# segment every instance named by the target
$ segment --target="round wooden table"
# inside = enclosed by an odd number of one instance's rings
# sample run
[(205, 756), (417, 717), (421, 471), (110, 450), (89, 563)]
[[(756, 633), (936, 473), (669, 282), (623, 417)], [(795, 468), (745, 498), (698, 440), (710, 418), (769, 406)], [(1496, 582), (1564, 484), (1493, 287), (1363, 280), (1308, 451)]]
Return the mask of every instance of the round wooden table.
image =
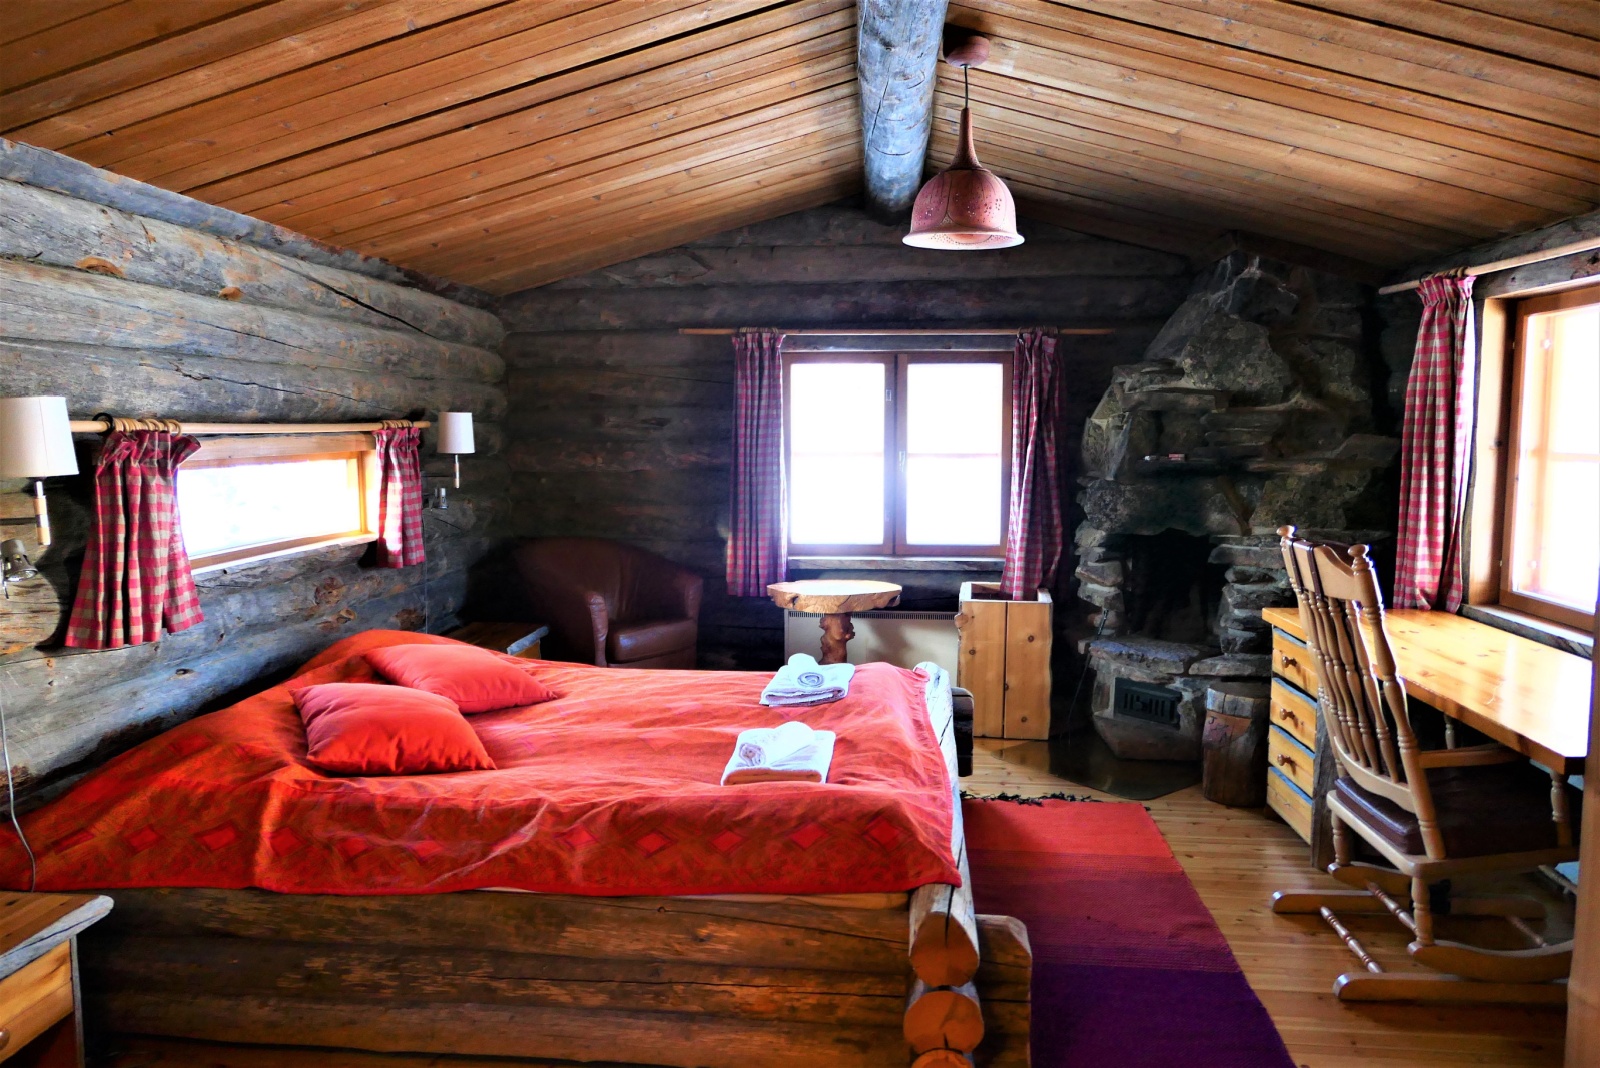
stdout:
[(898, 584), (867, 580), (805, 580), (769, 584), (768, 594), (778, 606), (821, 616), (820, 626), (823, 632), (821, 664), (845, 663), (847, 643), (855, 635), (850, 613), (892, 606), (898, 602), (902, 589)]

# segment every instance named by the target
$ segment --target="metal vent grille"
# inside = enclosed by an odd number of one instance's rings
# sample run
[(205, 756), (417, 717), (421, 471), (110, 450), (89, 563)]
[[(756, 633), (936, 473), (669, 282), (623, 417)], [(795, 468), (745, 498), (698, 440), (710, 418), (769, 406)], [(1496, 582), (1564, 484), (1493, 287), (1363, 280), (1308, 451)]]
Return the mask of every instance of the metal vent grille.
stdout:
[(1178, 709), (1182, 694), (1178, 690), (1118, 677), (1113, 681), (1112, 711), (1114, 716), (1135, 719), (1176, 729), (1180, 726)]

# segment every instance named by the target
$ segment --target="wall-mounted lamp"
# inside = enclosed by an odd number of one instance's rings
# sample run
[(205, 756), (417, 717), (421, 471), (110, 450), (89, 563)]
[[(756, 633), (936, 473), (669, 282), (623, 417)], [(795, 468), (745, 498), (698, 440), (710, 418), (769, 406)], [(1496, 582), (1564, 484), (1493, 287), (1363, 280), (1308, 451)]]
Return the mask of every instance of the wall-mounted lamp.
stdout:
[(20, 398), (0, 398), (0, 478), (33, 479), (39, 545), (51, 545), (51, 534), (43, 482), (43, 478), (78, 474), (78, 465), (73, 447), (66, 399), (59, 397), (24, 397)]
[(0, 586), (3, 590), (5, 599), (9, 599), (11, 583), (34, 578), (39, 572), (26, 555), (24, 543), (18, 539), (8, 539), (0, 543)]
[[(452, 455), (454, 462), (454, 485), (458, 490), (461, 486), (459, 455), (476, 453), (472, 412), (441, 412), (438, 421), (437, 453)], [(447, 507), (447, 497), (444, 487), (439, 487), (435, 506), (442, 509)]]

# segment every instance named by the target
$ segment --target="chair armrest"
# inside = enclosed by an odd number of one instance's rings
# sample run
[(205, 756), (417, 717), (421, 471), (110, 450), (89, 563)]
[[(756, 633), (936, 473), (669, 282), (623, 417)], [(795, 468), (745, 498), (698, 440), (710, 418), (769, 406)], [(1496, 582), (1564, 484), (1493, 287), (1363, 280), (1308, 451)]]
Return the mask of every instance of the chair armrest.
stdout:
[(1428, 750), (1418, 754), (1418, 762), (1424, 769), (1435, 768), (1499, 765), (1518, 762), (1527, 759), (1522, 755), (1495, 742), (1477, 746), (1438, 750)]

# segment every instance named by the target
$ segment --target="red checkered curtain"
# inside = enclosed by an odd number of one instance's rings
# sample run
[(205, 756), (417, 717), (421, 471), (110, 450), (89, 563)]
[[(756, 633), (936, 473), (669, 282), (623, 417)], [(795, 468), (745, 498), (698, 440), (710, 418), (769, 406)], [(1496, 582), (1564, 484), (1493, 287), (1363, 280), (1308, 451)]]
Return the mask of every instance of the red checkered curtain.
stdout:
[(731, 596), (766, 597), (768, 583), (784, 581), (787, 576), (787, 524), (782, 441), (783, 396), (782, 385), (781, 334), (771, 331), (734, 334), (735, 372), (735, 413), (730, 537), (726, 565), (726, 581)]
[(178, 632), (204, 620), (186, 554), (176, 501), (175, 478), (179, 464), (200, 447), (196, 438), (163, 430), (112, 431), (106, 438), (95, 469), (94, 515), (64, 645), (85, 649), (112, 649), (158, 641), (164, 630)]
[(1033, 599), (1036, 590), (1053, 584), (1063, 544), (1063, 526), (1056, 440), (1060, 409), (1061, 367), (1057, 351), (1058, 339), (1041, 329), (1020, 332), (1015, 345), (1012, 381), (1012, 462), (1006, 555), (1001, 590), (1008, 599)]
[(425, 560), (422, 526), (422, 477), (420, 451), (421, 429), (408, 425), (383, 428), (374, 432), (379, 465), (379, 493), (378, 540), (376, 544), (376, 561), (378, 567), (397, 568), (422, 564)]
[(1476, 367), (1471, 277), (1431, 277), (1420, 283), (1423, 316), (1407, 387), (1402, 438), (1400, 509), (1394, 606), (1454, 612), (1462, 603), (1464, 587), (1464, 536), (1474, 417)]

